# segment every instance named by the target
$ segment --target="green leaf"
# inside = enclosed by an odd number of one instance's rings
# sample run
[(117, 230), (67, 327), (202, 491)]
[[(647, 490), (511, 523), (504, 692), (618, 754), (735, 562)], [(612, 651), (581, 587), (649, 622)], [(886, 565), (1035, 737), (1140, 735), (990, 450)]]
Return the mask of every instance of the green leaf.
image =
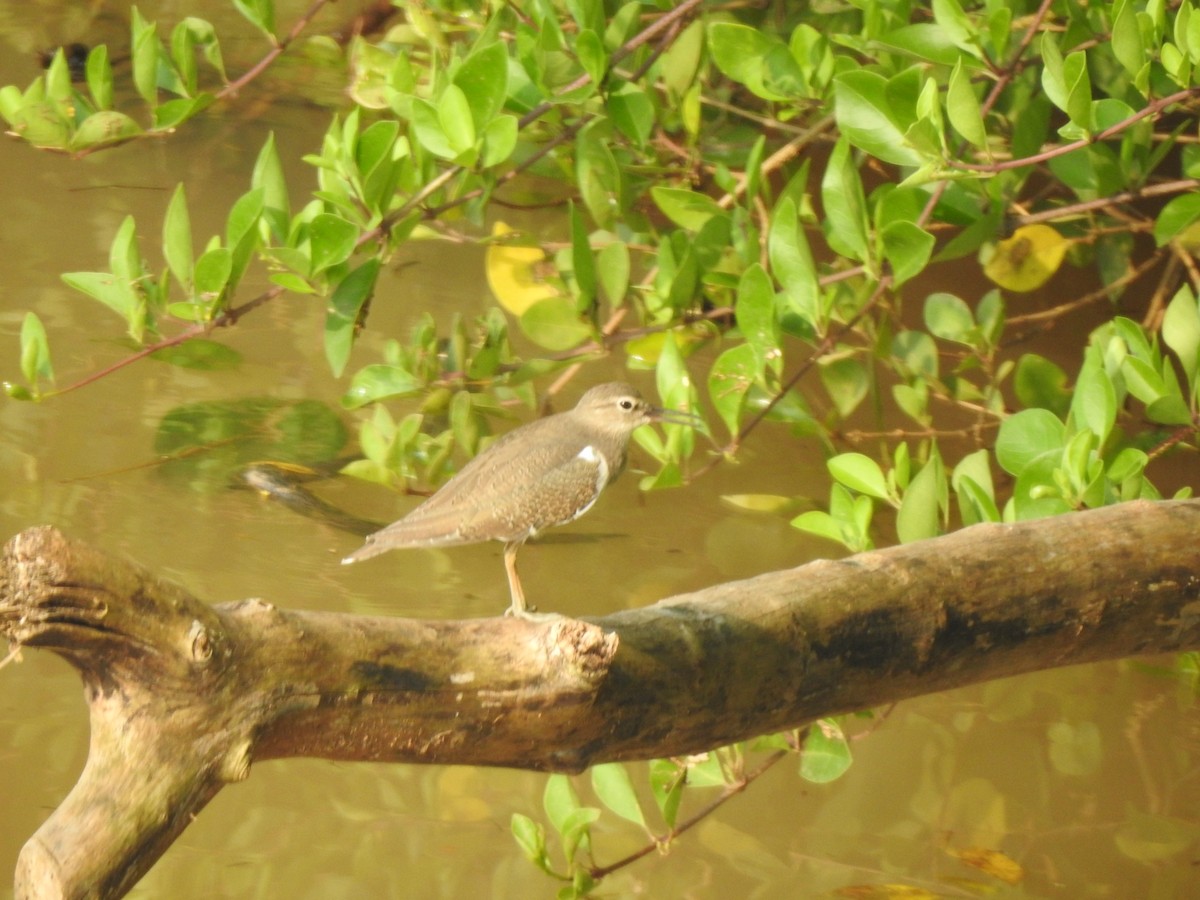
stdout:
[(1117, 411), (1116, 391), (1097, 353), (1089, 352), (1076, 383), (1071, 405), (1071, 419), (1077, 427), (1084, 427), (1091, 431), (1102, 445), (1107, 438), (1115, 422)]
[(878, 463), (861, 453), (844, 453), (833, 457), (827, 461), (827, 467), (831, 474), (838, 482), (855, 491), (888, 502), (892, 502), (892, 495), (888, 488), (887, 481)]
[(849, 143), (843, 138), (836, 144), (827, 164), (821, 187), (822, 199), (826, 215), (824, 226), (827, 242), (837, 253), (865, 263), (869, 258), (868, 223), (865, 198), (859, 173), (852, 163)]
[(844, 538), (843, 529), (840, 522), (824, 511), (815, 510), (803, 513), (793, 519), (790, 524), (796, 529), (830, 541), (850, 547)]
[(160, 44), (158, 40), (154, 24), (145, 20), (135, 6), (131, 11), (131, 27), (133, 70), (134, 83), (138, 92), (151, 107), (156, 106), (158, 89), (157, 85)]
[(1014, 388), (1018, 399), (1024, 407), (1038, 407), (1047, 409), (1059, 416), (1065, 416), (1070, 406), (1071, 395), (1067, 387), (1068, 378), (1065, 372), (1053, 362), (1036, 354), (1024, 354), (1018, 361), (1014, 376)]
[[(778, 39), (757, 28), (728, 22), (714, 22), (708, 26), (708, 46), (714, 62), (723, 74), (735, 81), (745, 85), (754, 95), (769, 100), (783, 100), (787, 98), (768, 85), (768, 71), (766, 63), (775, 48), (786, 49)], [(795, 72), (799, 77), (798, 66)]]
[(1200, 193), (1186, 193), (1171, 199), (1160, 211), (1154, 222), (1154, 235), (1157, 246), (1161, 247), (1182, 234), (1192, 225), (1200, 220)]
[(171, 42), (171, 57), (185, 93), (190, 96), (196, 92), (198, 84), (195, 57), (196, 38), (186, 20), (182, 20), (172, 29)]
[(270, 237), (281, 243), (285, 241), (289, 227), (291, 214), (286, 181), (273, 132), (268, 137), (256, 160), (251, 180), (251, 187), (262, 189), (262, 214), (270, 231)]
[(25, 98), (19, 88), (11, 84), (0, 87), (0, 114), (9, 124), (15, 128), (19, 125), (21, 118), (20, 114), (25, 105)]
[(934, 237), (912, 221), (892, 221), (881, 230), (882, 248), (884, 256), (892, 268), (894, 282), (898, 286), (903, 284), (923, 271), (928, 263), (935, 243)]
[(973, 344), (972, 336), (975, 331), (975, 321), (969, 306), (960, 298), (948, 293), (939, 292), (927, 296), (924, 308), (924, 320), (926, 328), (937, 338), (968, 344)]
[(1053, 33), (1047, 30), (1042, 37), (1041, 46), (1043, 64), (1042, 71), (1042, 84), (1046, 94), (1054, 105), (1067, 114), (1076, 130), (1071, 136), (1082, 136), (1091, 130), (1091, 88), (1087, 70), (1086, 54), (1082, 51), (1077, 51), (1063, 58)]
[(572, 816), (582, 808), (578, 797), (568, 777), (558, 773), (548, 775), (543, 792), (543, 808), (554, 829), (561, 834)]
[(346, 261), (354, 251), (359, 235), (357, 225), (341, 217), (330, 213), (321, 213), (316, 216), (309, 225), (309, 237), (311, 249), (311, 274), (315, 275)]
[(1169, 395), (1154, 401), (1146, 407), (1147, 418), (1153, 422), (1166, 425), (1190, 425), (1193, 421), (1191, 410), (1186, 401), (1176, 395)]
[(1163, 318), (1162, 329), (1163, 340), (1178, 357), (1184, 369), (1192, 394), (1196, 393), (1197, 375), (1200, 370), (1200, 311), (1198, 311), (1196, 299), (1186, 282), (1176, 293), (1169, 304)]
[(90, 115), (80, 123), (70, 141), (70, 148), (77, 151), (115, 144), (132, 139), (142, 133), (141, 127), (131, 118), (123, 113), (111, 110), (101, 110)]
[(578, 293), (578, 307), (580, 312), (589, 313), (595, 302), (597, 289), (596, 278), (596, 262), (590, 246), (589, 236), (583, 218), (578, 207), (573, 203), (569, 203), (569, 218), (571, 233), (571, 262), (575, 286)]
[(846, 140), (871, 155), (889, 163), (906, 166), (919, 166), (926, 160), (910, 146), (905, 136), (907, 125), (901, 125), (895, 116), (894, 101), (889, 94), (889, 81), (876, 71), (859, 68), (841, 73), (834, 80), (835, 113), (840, 130)]
[(227, 248), (215, 247), (206, 251), (196, 262), (194, 270), (194, 281), (195, 291), (198, 297), (216, 300), (220, 297), (227, 287), (232, 270), (232, 255)]
[(1166, 381), (1157, 369), (1145, 359), (1127, 355), (1122, 361), (1121, 374), (1129, 393), (1144, 403), (1148, 404), (1168, 394)]
[(88, 89), (97, 110), (109, 110), (113, 104), (113, 75), (106, 45), (101, 44), (92, 48), (88, 55), (86, 70), (86, 78)]
[(625, 299), (629, 286), (631, 264), (628, 245), (622, 241), (613, 241), (602, 248), (599, 252), (596, 265), (600, 286), (607, 300), (614, 307), (621, 305)]
[(823, 718), (812, 724), (804, 741), (800, 765), (800, 775), (807, 781), (819, 784), (829, 783), (841, 777), (852, 765), (852, 757), (848, 741), (836, 720), (831, 718)]
[(650, 762), (649, 780), (652, 792), (664, 822), (669, 830), (674, 828), (677, 820), (678, 811), (686, 781), (686, 769), (675, 761), (668, 759), (657, 759)]
[(484, 167), (496, 166), (508, 160), (516, 149), (519, 132), (519, 126), (517, 118), (511, 115), (500, 115), (489, 122), (484, 131), (484, 154), (482, 162)]
[(622, 186), (621, 172), (606, 138), (607, 122), (598, 119), (587, 126), (580, 132), (576, 140), (576, 178), (581, 197), (590, 214), (600, 227), (609, 228), (614, 225), (621, 210), (620, 201)]
[(940, 532), (940, 497), (944, 489), (944, 473), (940, 458), (934, 454), (913, 479), (904, 494), (896, 519), (897, 536), (902, 544), (937, 536)]
[(552, 872), (545, 842), (545, 830), (541, 824), (520, 813), (513, 813), (511, 819), (511, 830), (515, 840), (527, 858), (542, 870), (548, 873)]
[(234, 5), (244, 17), (274, 41), (275, 19), (274, 0), (233, 0)]
[(214, 27), (209, 21), (195, 17), (189, 16), (182, 19), (182, 24), (186, 25), (192, 36), (195, 43), (201, 47), (206, 59), (223, 81), (227, 81), (220, 45)]
[(977, 147), (985, 147), (987, 143), (987, 134), (983, 119), (980, 105), (970, 78), (960, 59), (952, 72), (947, 91), (947, 115), (952, 126), (964, 138)]
[(622, 763), (606, 763), (596, 765), (591, 768), (591, 778), (593, 790), (604, 805), (618, 816), (646, 828), (646, 822), (627, 770)]
[(202, 94), (193, 98), (179, 98), (167, 101), (154, 108), (154, 128), (159, 131), (169, 130), (174, 128), (193, 117), (206, 108), (215, 100), (212, 94)]
[(253, 254), (261, 244), (261, 230), (259, 226), (264, 209), (264, 190), (260, 187), (253, 188), (236, 200), (228, 215), (225, 228), (226, 238), (226, 246), (230, 248), (232, 255), (232, 268), (229, 281), (231, 287), (236, 286), (244, 272)]
[(433, 154), (443, 159), (451, 160), (456, 156), (457, 152), (442, 127), (437, 108), (423, 99), (417, 98), (412, 101), (411, 110), (411, 118), (416, 138), (420, 145)]
[(1112, 28), (1111, 47), (1114, 55), (1130, 77), (1136, 81), (1137, 77), (1150, 58), (1150, 51), (1144, 46), (1134, 4), (1128, 0), (1117, 0), (1112, 9)]
[(1047, 457), (1057, 459), (1063, 450), (1065, 441), (1065, 426), (1057, 416), (1045, 409), (1027, 409), (1016, 413), (1003, 421), (999, 430), (995, 449), (997, 460), (1003, 469), (1013, 475), (1019, 475), (1026, 469), (1038, 461)]
[(62, 274), (62, 280), (71, 287), (94, 298), (119, 314), (134, 328), (134, 319), (137, 308), (137, 299), (126, 283), (118, 282), (110, 272), (73, 272)]
[(476, 131), (485, 130), (503, 108), (508, 88), (508, 55), (503, 43), (496, 42), (482, 48), (473, 50), (454, 74), (453, 82), (461, 91), (469, 107)]
[(34, 146), (64, 149), (69, 148), (72, 131), (71, 123), (49, 102), (37, 102), (23, 103), (18, 99), (18, 105), (9, 115), (14, 132)]
[(823, 359), (819, 364), (819, 373), (822, 384), (840, 416), (844, 419), (853, 413), (867, 396), (872, 384), (871, 374), (860, 360), (850, 357)]
[(995, 502), (995, 492), (989, 464), (989, 455), (987, 449), (981, 449), (961, 459), (953, 471), (951, 482), (958, 496), (959, 509), (964, 525), (975, 524), (982, 521), (991, 522), (1001, 522), (1001, 517)]
[(361, 316), (361, 311), (372, 295), (380, 267), (380, 260), (373, 258), (349, 273), (339, 282), (332, 295), (325, 322), (325, 352), (332, 374), (336, 377), (341, 377), (348, 362), (354, 339), (356, 326)]
[(573, 869), (578, 848), (583, 847), (586, 851), (590, 845), (590, 825), (599, 819), (601, 812), (598, 808), (582, 807), (573, 811), (563, 823), (559, 830), (563, 849), (563, 854)]
[(359, 408), (369, 403), (391, 398), (417, 396), (424, 388), (424, 383), (401, 365), (372, 364), (364, 367), (355, 373), (350, 386), (341, 401), (344, 408), (351, 409)]
[(563, 351), (572, 349), (593, 336), (593, 327), (581, 318), (572, 300), (560, 297), (551, 297), (533, 303), (521, 316), (519, 321), (522, 330), (529, 338), (540, 346), (551, 351)]
[(982, 54), (979, 45), (978, 29), (965, 14), (958, 0), (932, 0), (931, 7), (935, 23), (942, 34), (952, 42), (955, 47), (980, 59)]
[(438, 99), (437, 110), (438, 123), (455, 156), (474, 147), (476, 138), (476, 132), (470, 104), (462, 90), (455, 84), (449, 84)]
[(46, 331), (40, 319), (33, 311), (25, 313), (20, 334), (21, 360), (21, 370), (25, 380), (34, 387), (41, 381), (53, 381), (54, 377)]
[(608, 55), (601, 38), (594, 29), (584, 28), (578, 32), (575, 42), (574, 51), (580, 64), (589, 77), (593, 87), (603, 86), (608, 65)]
[(639, 148), (644, 147), (650, 139), (656, 125), (654, 104), (645, 90), (632, 84), (626, 84), (608, 96), (607, 107), (610, 118), (620, 131)]
[(169, 269), (176, 280), (185, 293), (190, 295), (192, 291), (194, 265), (190, 219), (184, 186), (181, 182), (177, 187), (168, 206), (163, 225), (163, 253)]
[[(695, 82), (705, 44), (705, 27), (702, 19), (698, 18), (692, 21), (670, 45), (660, 59), (662, 79), (670, 97), (675, 100), (684, 96)], [(630, 2), (626, 7), (635, 7), (638, 5)]]
[(745, 271), (739, 283), (735, 305), (735, 315), (739, 330), (744, 340), (754, 350), (756, 367), (759, 372), (768, 367), (778, 374), (782, 365), (782, 355), (779, 344), (779, 332), (774, 309), (774, 291), (770, 278), (757, 262)]
[(731, 435), (736, 436), (739, 430), (740, 420), (746, 394), (758, 378), (759, 369), (756, 351), (748, 344), (741, 344), (724, 351), (713, 364), (709, 371), (708, 382), (709, 395), (715, 409)]
[(727, 215), (716, 202), (706, 195), (693, 191), (656, 185), (650, 188), (651, 197), (662, 212), (673, 222), (680, 227), (692, 231), (698, 231), (705, 226), (712, 217)]
[(936, 379), (938, 375), (938, 351), (934, 339), (928, 334), (915, 330), (898, 332), (892, 340), (891, 353), (901, 365), (903, 371), (917, 379)]
[(820, 331), (825, 324), (820, 304), (820, 288), (810, 246), (801, 223), (795, 201), (788, 196), (779, 202), (772, 216), (768, 236), (768, 252), (772, 273), (784, 288), (790, 312), (798, 316), (816, 331)]

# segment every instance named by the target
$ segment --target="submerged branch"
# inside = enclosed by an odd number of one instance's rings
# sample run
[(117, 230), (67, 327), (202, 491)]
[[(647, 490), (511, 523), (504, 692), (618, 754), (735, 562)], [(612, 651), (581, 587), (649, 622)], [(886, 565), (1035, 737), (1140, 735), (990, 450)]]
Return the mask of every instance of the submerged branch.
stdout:
[(51, 648), (80, 670), (90, 708), (92, 736), (88, 762), (76, 787), (22, 850), (16, 881), (17, 897), (120, 896), (135, 883), (224, 784), (247, 777), (252, 762), (281, 757), (488, 765), (575, 772), (593, 763), (687, 754), (838, 713), (1008, 675), (1095, 660), (1200, 647), (1200, 501), (1136, 503), (1021, 524), (977, 526), (937, 539), (760, 576), (595, 619), (434, 621), (290, 611), (257, 599), (211, 607), (143, 570), (43, 527), (22, 532), (9, 542), (0, 561), (0, 634), (19, 646)]

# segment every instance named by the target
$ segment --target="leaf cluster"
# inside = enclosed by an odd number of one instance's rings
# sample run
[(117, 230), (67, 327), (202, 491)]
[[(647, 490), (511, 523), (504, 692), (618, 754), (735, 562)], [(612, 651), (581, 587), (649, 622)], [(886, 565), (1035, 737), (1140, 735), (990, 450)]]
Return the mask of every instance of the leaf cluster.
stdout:
[[(115, 312), (138, 351), (179, 365), (213, 365), (212, 334), (288, 292), (321, 303), (328, 368), (346, 384), (342, 406), (357, 417), (360, 457), (344, 471), (382, 484), (435, 483), (453, 468), (454, 448), (474, 454), (512, 404), (534, 405), (534, 384), (546, 375), (619, 353), (629, 368), (652, 371), (665, 405), (711, 408), (722, 451), (699, 471), (732, 457), (767, 420), (826, 454), (832, 489), (827, 502), (790, 520), (796, 528), (859, 551), (887, 536), (910, 542), (978, 521), (1012, 521), (1162, 494), (1153, 463), (1171, 449), (1195, 448), (1200, 382), (1200, 285), (1192, 255), (1200, 222), (1200, 157), (1194, 139), (1200, 16), (1193, 1), (1121, 0), (1113, 4), (872, 0), (730, 7), (589, 0), (495, 4), (437, 0), (412, 6), (382, 34), (358, 36), (339, 52), (351, 100), (307, 157), (318, 186), (304, 197), (289, 188), (274, 140), (267, 140), (220, 234), (195, 242), (185, 184), (163, 211), (160, 266), (144, 259), (132, 217), (113, 236), (106, 269), (64, 274), (65, 283)], [(61, 52), (30, 87), (0, 87), (0, 117), (30, 146), (82, 154), (180, 128), (271, 64), (308, 25), (307, 13), (280, 38), (271, 0), (234, 3), (269, 41), (261, 65), (231, 81), (214, 28), (196, 17), (177, 23), (166, 37), (134, 10), (128, 84), (116, 80), (107, 47), (93, 47), (78, 87)], [(427, 314), (355, 371), (350, 356), (370, 317), (380, 272), (407, 241), (442, 237), (480, 242), (497, 308), (440, 332)], [(585, 893), (596, 870), (576, 863), (597, 814), (552, 780), (546, 810), (561, 839), (565, 869), (552, 867), (541, 826), (515, 818), (514, 831), (531, 860)], [(17, 400), (50, 397), (55, 376), (46, 329), (33, 311), (23, 320)], [(694, 434), (676, 427), (635, 437), (659, 465), (643, 487), (673, 486), (693, 476)], [(1094, 316), (1066, 364), (1016, 349), (1032, 329), (1051, 329), (1080, 307)], [(496, 201), (541, 203), (556, 211), (558, 240), (539, 242), (503, 222)], [(677, 788), (697, 768), (664, 763), (649, 779), (667, 832), (677, 827)], [(626, 776), (605, 768), (592, 788), (616, 815), (646, 825)], [(739, 497), (731, 503), (793, 515), (794, 497)], [(1046, 310), (1013, 314), (1022, 295), (1048, 298)], [(966, 272), (991, 285), (947, 292)], [(252, 298), (243, 297), (250, 275), (272, 285)]]

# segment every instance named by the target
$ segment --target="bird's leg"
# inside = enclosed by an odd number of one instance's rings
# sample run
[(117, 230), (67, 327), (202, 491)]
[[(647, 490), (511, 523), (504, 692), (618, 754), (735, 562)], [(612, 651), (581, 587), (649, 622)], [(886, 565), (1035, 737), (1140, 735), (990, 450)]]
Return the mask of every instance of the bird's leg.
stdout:
[(543, 623), (563, 618), (559, 613), (539, 613), (527, 606), (518, 574), (516, 568), (516, 555), (521, 546), (523, 541), (505, 543), (504, 556), (505, 564), (509, 582), (511, 598), (511, 605), (505, 612), (505, 616), (517, 617), (529, 621)]
[(528, 611), (518, 573), (516, 569), (516, 555), (523, 542), (519, 541), (509, 541), (504, 548), (504, 560), (509, 583), (511, 598), (510, 607), (505, 611), (505, 616), (524, 617), (528, 616)]

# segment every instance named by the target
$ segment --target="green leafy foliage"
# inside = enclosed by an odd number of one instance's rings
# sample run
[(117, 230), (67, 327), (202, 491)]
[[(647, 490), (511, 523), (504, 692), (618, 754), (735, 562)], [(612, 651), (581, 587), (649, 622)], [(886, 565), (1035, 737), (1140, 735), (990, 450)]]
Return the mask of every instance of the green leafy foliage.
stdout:
[[(382, 485), (434, 484), (533, 399), (545, 376), (607, 356), (653, 376), (662, 404), (714, 416), (714, 459), (734, 460), (760, 427), (784, 430), (827, 463), (829, 497), (819, 505), (778, 492), (737, 498), (737, 509), (788, 517), (795, 528), (854, 552), (891, 540), (918, 541), (962, 525), (1018, 520), (1159, 495), (1160, 457), (1195, 445), (1200, 387), (1200, 304), (1183, 280), (1160, 290), (1161, 302), (1137, 311), (1125, 289), (1170, 256), (1186, 261), (1200, 243), (1200, 158), (1178, 116), (1195, 92), (1200, 22), (1193, 3), (1056, 4), (1053, 9), (941, 0), (926, 5), (861, 3), (700, 9), (686, 4), (408, 4), (405, 26), (332, 49), (352, 99), (305, 158), (317, 188), (301, 191), (272, 135), (216, 235), (193, 234), (202, 185), (178, 185), (156, 223), (125, 219), (107, 240), (108, 257), (61, 276), (69, 286), (117, 315), (125, 335), (156, 360), (206, 371), (240, 364), (218, 331), (287, 292), (324, 309), (324, 357), (344, 388), (341, 411), (256, 400), (175, 409), (162, 420), (159, 452), (178, 457), (166, 469), (197, 483), (217, 483), (252, 456), (326, 461), (341, 448), (343, 415), (355, 423), (359, 455), (342, 471)], [(217, 101), (239, 102), (215, 28), (193, 16), (165, 28), (132, 11), (127, 65), (105, 46), (92, 47), (79, 81), (59, 51), (28, 86), (0, 86), (0, 113), (12, 134), (34, 147), (81, 155), (183, 128)], [(591, 776), (596, 805), (583, 805), (567, 778), (551, 778), (544, 803), (549, 828), (515, 815), (511, 829), (524, 854), (576, 896), (591, 889), (590, 846), (601, 810), (669, 842), (692, 789), (727, 789), (743, 775), (741, 749), (651, 764), (647, 795), (624, 767), (600, 767)], [(484, 271), (497, 303), (441, 322), (414, 310), (400, 333), (357, 345), (384, 297), (374, 287), (406, 242), (443, 238), (486, 245)], [(646, 489), (682, 485), (710, 462), (693, 429), (675, 425), (637, 432)], [(45, 399), (55, 376), (46, 326), (31, 312), (20, 325), (19, 384), (5, 384), (10, 398)], [(801, 774), (817, 782), (838, 776), (851, 762), (840, 724), (818, 722), (803, 740)], [(279, 22), (271, 0), (235, 0), (234, 6), (261, 36), (264, 66), (286, 51), (308, 21)], [(1083, 771), (1100, 760), (1085, 723), (1068, 722), (1048, 734), (1059, 772)], [(1050, 361), (1026, 341), (1086, 310), (1092, 315), (1080, 340)], [(550, 209), (538, 232), (505, 226), (493, 201)], [(1139, 822), (1122, 831), (1122, 853), (1147, 855), (1159, 823)], [(1085, 266), (1100, 284), (1078, 289)], [(272, 286), (247, 297), (245, 283)]]

